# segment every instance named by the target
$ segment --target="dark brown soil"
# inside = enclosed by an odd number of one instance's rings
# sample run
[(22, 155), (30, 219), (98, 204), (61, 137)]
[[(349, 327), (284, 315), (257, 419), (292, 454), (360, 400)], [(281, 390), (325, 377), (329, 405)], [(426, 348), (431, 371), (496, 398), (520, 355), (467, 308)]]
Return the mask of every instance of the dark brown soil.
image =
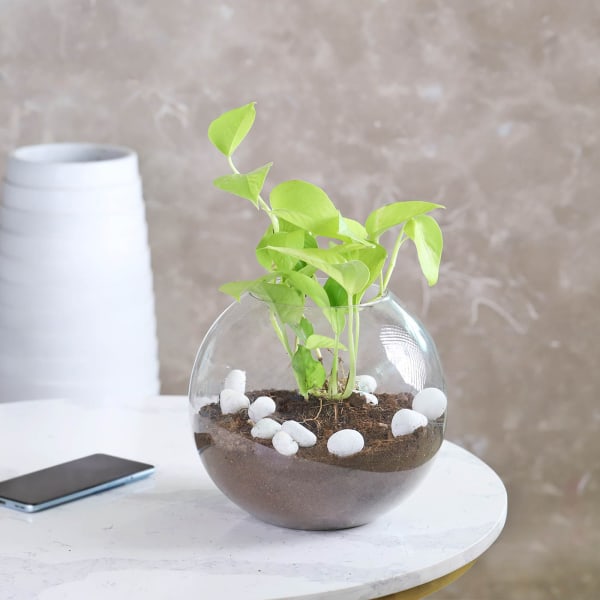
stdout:
[[(280, 390), (259, 390), (247, 394), (251, 401), (262, 395), (270, 396), (276, 402), (277, 410), (271, 417), (280, 422), (293, 419), (301, 423), (315, 433), (318, 441), (314, 447), (301, 449), (289, 460), (300, 459), (366, 471), (381, 472), (403, 471), (416, 468), (425, 463), (438, 451), (443, 439), (443, 417), (408, 435), (395, 438), (392, 434), (390, 424), (395, 413), (402, 408), (410, 408), (412, 400), (411, 394), (399, 394), (377, 393), (379, 404), (375, 406), (370, 405), (357, 393), (342, 402), (328, 403), (312, 397), (307, 400), (295, 392)], [(218, 404), (203, 407), (200, 413), (206, 433), (196, 433), (196, 442), (199, 450), (212, 445), (219, 436), (218, 430), (226, 430), (256, 444), (272, 448), (271, 441), (252, 438), (251, 433), (252, 423), (248, 420), (247, 411), (232, 415), (222, 415)], [(365, 447), (360, 453), (344, 458), (333, 456), (327, 449), (327, 440), (335, 432), (346, 428), (359, 430), (365, 440)]]

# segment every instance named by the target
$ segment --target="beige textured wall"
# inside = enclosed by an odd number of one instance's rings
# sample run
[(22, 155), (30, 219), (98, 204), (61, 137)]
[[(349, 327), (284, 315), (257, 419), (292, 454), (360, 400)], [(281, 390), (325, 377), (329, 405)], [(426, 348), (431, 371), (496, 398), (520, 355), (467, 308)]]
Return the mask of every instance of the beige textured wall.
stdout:
[(255, 130), (239, 152), (239, 164), (246, 169), (274, 159), (271, 182), (297, 176), (322, 185), (349, 215), (362, 218), (377, 204), (398, 199), (430, 199), (449, 207), (441, 219), (447, 241), (439, 286), (424, 288), (408, 251), (392, 287), (435, 335), (447, 373), (451, 403), (449, 436), (486, 459), (502, 475), (510, 493), (510, 517), (501, 540), (466, 577), (437, 596), (441, 598), (500, 599), (595, 598), (600, 585), (600, 423), (599, 386), (600, 220), (598, 190), (600, 183), (600, 4), (593, 1), (362, 1), (22, 0), (0, 0), (0, 150), (3, 158), (12, 147), (32, 142), (77, 140), (113, 142), (136, 147), (141, 157), (154, 264), (164, 393), (184, 393), (196, 348), (210, 323), (229, 301), (215, 289), (222, 282), (256, 274), (251, 248), (265, 224), (249, 207), (212, 189), (210, 180), (226, 171), (224, 162), (206, 141), (206, 126), (220, 111), (254, 99), (259, 103)]

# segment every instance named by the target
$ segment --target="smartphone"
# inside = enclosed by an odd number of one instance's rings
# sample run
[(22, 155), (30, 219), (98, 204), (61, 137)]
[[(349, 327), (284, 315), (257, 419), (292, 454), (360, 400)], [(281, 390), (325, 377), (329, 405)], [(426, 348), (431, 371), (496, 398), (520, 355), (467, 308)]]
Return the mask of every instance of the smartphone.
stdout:
[(105, 454), (94, 454), (0, 482), (0, 505), (26, 512), (36, 512), (83, 497), (147, 477), (154, 472), (154, 465), (147, 464)]

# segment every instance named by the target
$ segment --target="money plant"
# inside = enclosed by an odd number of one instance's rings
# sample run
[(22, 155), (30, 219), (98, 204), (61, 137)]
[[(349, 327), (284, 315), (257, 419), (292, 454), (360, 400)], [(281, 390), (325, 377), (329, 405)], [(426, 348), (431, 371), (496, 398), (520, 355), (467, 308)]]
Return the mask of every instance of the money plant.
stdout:
[[(247, 292), (268, 303), (273, 331), (288, 355), (300, 393), (306, 398), (311, 396), (332, 401), (343, 401), (356, 389), (357, 359), (359, 349), (361, 305), (368, 291), (375, 289), (367, 301), (372, 302), (385, 294), (395, 268), (400, 248), (409, 240), (414, 243), (422, 272), (431, 286), (437, 282), (443, 242), (439, 224), (428, 213), (443, 206), (421, 201), (394, 202), (372, 210), (364, 224), (342, 215), (321, 187), (301, 180), (289, 180), (275, 186), (265, 201), (263, 187), (272, 163), (241, 173), (233, 162), (233, 154), (252, 128), (255, 118), (255, 103), (250, 103), (224, 113), (210, 124), (208, 134), (210, 141), (226, 157), (232, 173), (218, 178), (213, 182), (216, 187), (249, 201), (268, 217), (268, 227), (255, 248), (256, 259), (267, 273), (255, 279), (227, 283), (219, 289), (238, 300)], [(317, 331), (306, 315), (306, 306), (316, 306), (322, 311), (329, 330)], [(381, 243), (382, 234), (395, 229), (390, 250)], [(328, 360), (324, 361), (324, 353), (332, 353)]]

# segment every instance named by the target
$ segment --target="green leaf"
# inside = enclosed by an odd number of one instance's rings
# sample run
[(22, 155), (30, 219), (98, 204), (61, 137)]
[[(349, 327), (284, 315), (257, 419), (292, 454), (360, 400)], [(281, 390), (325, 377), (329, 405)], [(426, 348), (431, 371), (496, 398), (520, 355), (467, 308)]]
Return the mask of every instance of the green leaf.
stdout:
[(328, 296), (330, 303), (332, 307), (344, 307), (349, 305), (348, 295), (345, 289), (334, 279), (328, 278), (323, 287)]
[(330, 304), (327, 294), (321, 285), (313, 278), (299, 272), (290, 272), (285, 274), (285, 278), (298, 290), (313, 300), (316, 306), (323, 308), (328, 308)]
[(415, 244), (421, 269), (430, 286), (435, 285), (438, 279), (439, 269), (443, 247), (443, 240), (442, 233), (438, 224), (434, 218), (426, 215), (421, 215), (410, 219), (406, 224), (404, 230), (406, 234)]
[(335, 348), (336, 346), (340, 349), (346, 351), (347, 347), (342, 344), (341, 342), (337, 341), (333, 338), (317, 334), (313, 334), (308, 337), (305, 344), (308, 349), (313, 350), (319, 348)]
[(299, 390), (302, 395), (307, 397), (310, 392), (321, 389), (326, 379), (326, 373), (322, 363), (313, 357), (311, 351), (304, 346), (299, 345), (292, 358), (292, 366), (299, 386)]
[(220, 291), (231, 296), (238, 301), (240, 300), (241, 296), (249, 290), (255, 282), (254, 280), (250, 281), (246, 280), (244, 281), (240, 281), (230, 282), (226, 283), (219, 287), (219, 291)]
[(259, 298), (270, 303), (273, 308), (283, 323), (294, 325), (299, 324), (303, 316), (304, 306), (304, 299), (300, 293), (295, 289), (281, 283), (275, 283), (263, 282), (252, 288), (252, 292)]
[(294, 332), (301, 342), (305, 342), (314, 332), (313, 325), (304, 316), (302, 318), (297, 326), (293, 327)]
[(382, 234), (389, 229), (401, 224), (416, 216), (424, 214), (438, 208), (445, 208), (441, 205), (429, 202), (413, 201), (406, 201), (404, 202), (397, 202), (383, 206), (373, 211), (366, 220), (365, 227), (368, 233), (369, 239), (377, 241)]
[(384, 267), (387, 256), (387, 251), (385, 247), (377, 243), (373, 243), (371, 247), (367, 247), (358, 245), (343, 247), (346, 258), (360, 261), (368, 268), (370, 276), (365, 287), (365, 290), (378, 279)]
[(289, 231), (273, 233), (272, 228), (269, 228), (259, 243), (256, 249), (256, 256), (259, 263), (267, 270), (290, 271), (294, 269), (299, 262), (296, 258), (285, 256), (280, 253), (272, 251), (268, 246), (303, 248), (306, 241), (305, 232), (299, 229)]
[(327, 249), (317, 248), (308, 248), (298, 249), (285, 247), (269, 246), (268, 248), (274, 251), (294, 257), (316, 267), (317, 269), (341, 262), (345, 260), (343, 253), (338, 250), (339, 246), (335, 246)]
[(338, 234), (331, 237), (336, 237), (339, 239), (358, 242), (360, 244), (369, 247), (373, 246), (373, 244), (367, 240), (368, 235), (364, 226), (355, 220), (343, 217), (340, 212), (339, 217)]
[(323, 312), (330, 323), (335, 334), (342, 334), (346, 324), (346, 315), (348, 311), (347, 307), (350, 304), (346, 290), (334, 279), (328, 278), (323, 287), (328, 296), (332, 308)]
[(320, 188), (310, 183), (299, 180), (289, 180), (278, 185), (271, 191), (270, 198), (271, 208), (277, 217), (305, 230), (322, 235), (328, 235), (332, 233), (337, 233), (339, 224), (339, 213), (325, 192)]
[(347, 291), (349, 295), (361, 294), (369, 285), (370, 273), (368, 268), (361, 260), (352, 260), (333, 266), (340, 272), (340, 277), (336, 278)]
[(308, 264), (316, 268), (335, 280), (351, 295), (358, 293), (367, 287), (370, 276), (368, 267), (360, 260), (348, 259), (344, 251), (344, 245), (337, 245), (328, 249), (305, 249), (299, 250), (287, 248), (277, 248), (276, 250), (289, 255), (297, 257), (303, 260)]
[(315, 235), (334, 237), (338, 236), (339, 216), (319, 220), (318, 216), (306, 213), (302, 211), (298, 211), (287, 209), (273, 209), (273, 212), (280, 221), (285, 221), (291, 224), (295, 227), (300, 228)]
[(365, 290), (370, 277), (368, 266), (356, 260), (347, 261), (342, 251), (343, 246), (336, 246), (328, 249), (300, 249), (268, 247), (278, 252), (300, 259), (336, 280), (351, 296)]
[[(316, 306), (322, 309), (323, 314), (329, 322), (334, 332), (341, 333), (345, 326), (345, 312), (331, 308), (331, 304), (329, 296), (324, 286), (321, 286), (317, 280), (312, 276), (308, 276), (303, 273), (292, 272), (285, 274), (286, 279), (297, 289), (313, 300)], [(328, 279), (341, 289), (347, 299), (347, 294), (335, 280)]]
[(211, 123), (208, 130), (208, 136), (213, 145), (226, 156), (230, 157), (249, 132), (254, 122), (256, 113), (254, 108), (255, 102), (239, 107), (224, 113)]
[(217, 178), (213, 183), (217, 188), (235, 195), (250, 200), (258, 209), (258, 198), (262, 190), (267, 175), (272, 164), (271, 162), (247, 174), (233, 174)]
[(274, 272), (253, 280), (243, 280), (225, 283), (219, 287), (219, 291), (220, 291), (231, 296), (238, 301), (244, 293), (253, 291), (258, 287), (259, 287), (266, 281), (271, 280), (277, 276)]

